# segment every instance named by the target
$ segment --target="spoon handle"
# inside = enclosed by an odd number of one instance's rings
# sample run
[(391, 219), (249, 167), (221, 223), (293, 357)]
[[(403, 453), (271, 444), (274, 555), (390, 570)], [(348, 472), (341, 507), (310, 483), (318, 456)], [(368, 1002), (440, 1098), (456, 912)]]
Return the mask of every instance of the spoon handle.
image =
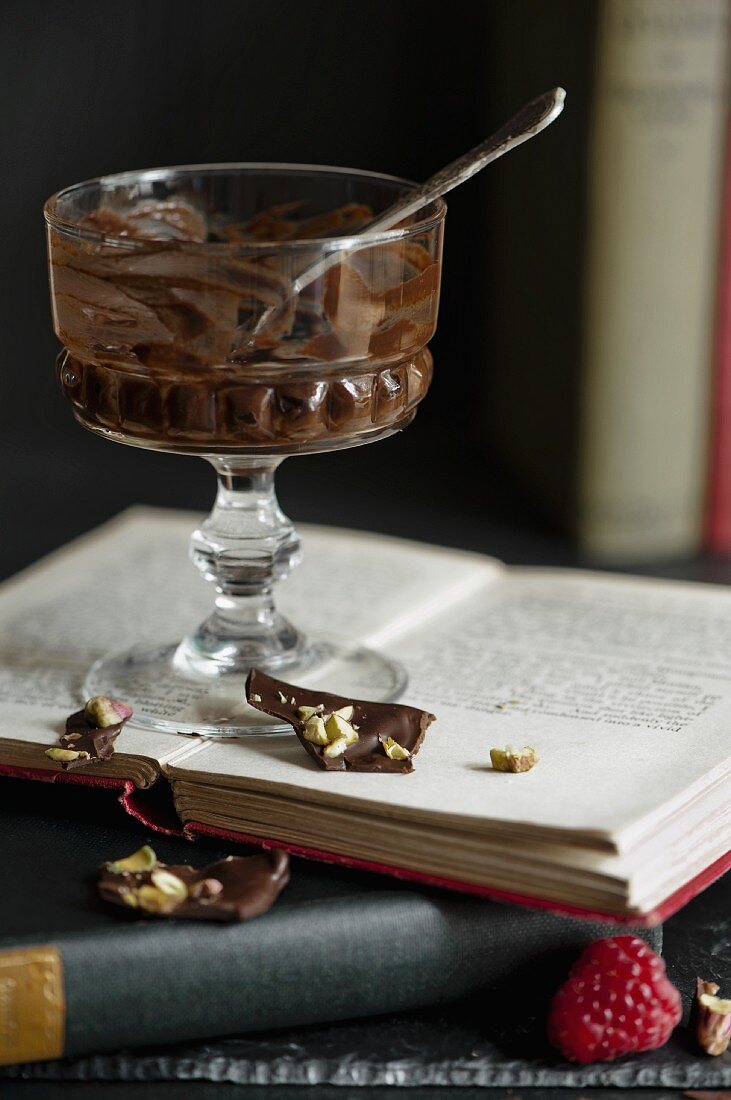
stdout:
[(563, 88), (557, 87), (528, 103), (492, 135), (472, 149), (441, 169), (426, 181), (407, 191), (395, 203), (380, 214), (363, 230), (363, 234), (391, 228), (400, 221), (459, 185), (503, 155), (548, 127), (562, 112), (566, 93)]
[[(535, 99), (523, 107), (490, 137), (440, 170), (427, 181), (408, 190), (393, 204), (382, 212), (361, 231), (358, 247), (369, 247), (368, 235), (392, 228), (405, 218), (462, 183), (507, 152), (538, 134), (553, 122), (562, 112), (566, 93), (563, 88), (557, 87)], [(336, 249), (305, 269), (294, 281), (288, 299), (298, 295), (311, 283), (344, 258), (352, 249)], [(281, 305), (268, 307), (261, 315), (253, 330), (254, 335), (264, 330), (274, 316), (278, 316), (283, 309)]]

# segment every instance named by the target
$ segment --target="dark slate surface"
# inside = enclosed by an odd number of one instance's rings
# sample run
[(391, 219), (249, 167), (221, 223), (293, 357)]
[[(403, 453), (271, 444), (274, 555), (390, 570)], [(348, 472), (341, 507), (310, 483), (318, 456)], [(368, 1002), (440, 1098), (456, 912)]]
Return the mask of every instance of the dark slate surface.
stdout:
[[(306, 1086), (253, 1086), (242, 1089), (240, 1085), (206, 1082), (116, 1083), (68, 1082), (30, 1082), (18, 1087), (21, 1091), (12, 1091), (16, 1086), (0, 1086), (0, 1097), (4, 1100), (13, 1100), (17, 1095), (24, 1100), (125, 1100), (129, 1096), (134, 1100), (208, 1100), (291, 1100), (341, 1100), (345, 1094), (336, 1087), (312, 1085)], [(357, 1091), (356, 1096), (372, 1095), (377, 1100), (490, 1100), (618, 1100), (623, 1096), (637, 1095), (638, 1100), (671, 1100), (683, 1096), (693, 1096), (698, 1100), (729, 1100), (729, 1091), (680, 1092), (675, 1089), (644, 1089), (630, 1092), (614, 1088), (604, 1089), (544, 1089), (515, 1091), (511, 1088), (416, 1088), (406, 1091), (398, 1087), (385, 1087), (369, 1093), (365, 1090)]]

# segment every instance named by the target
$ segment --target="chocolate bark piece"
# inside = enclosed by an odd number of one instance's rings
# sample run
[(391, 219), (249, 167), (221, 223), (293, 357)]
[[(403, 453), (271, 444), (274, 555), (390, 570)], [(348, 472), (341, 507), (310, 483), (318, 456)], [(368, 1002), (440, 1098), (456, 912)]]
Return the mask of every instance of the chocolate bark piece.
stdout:
[[(413, 772), (413, 756), (418, 752), (428, 727), (436, 719), (433, 714), (402, 704), (365, 701), (300, 687), (275, 679), (258, 669), (252, 669), (246, 683), (247, 701), (254, 707), (291, 725), (304, 748), (317, 764), (325, 770), (396, 773)], [(318, 708), (326, 715), (350, 706), (354, 709), (349, 721), (358, 734), (358, 740), (348, 746), (341, 755), (331, 757), (324, 754), (327, 746), (314, 744), (304, 737), (305, 721), (298, 712), (301, 707)], [(411, 755), (403, 760), (389, 758), (384, 747), (391, 738)]]
[(99, 729), (87, 716), (83, 708), (67, 718), (65, 732), (59, 739), (59, 743), (63, 749), (71, 750), (88, 756), (82, 755), (71, 761), (61, 761), (61, 765), (64, 770), (70, 770), (111, 758), (114, 753), (114, 743), (127, 720)]
[(289, 880), (289, 858), (287, 852), (274, 850), (250, 857), (229, 857), (198, 869), (188, 865), (167, 865), (157, 862), (148, 870), (137, 872), (115, 872), (109, 869), (114, 864), (105, 864), (99, 869), (98, 890), (104, 900), (137, 912), (140, 916), (225, 922), (248, 920), (265, 913), (272, 905)]

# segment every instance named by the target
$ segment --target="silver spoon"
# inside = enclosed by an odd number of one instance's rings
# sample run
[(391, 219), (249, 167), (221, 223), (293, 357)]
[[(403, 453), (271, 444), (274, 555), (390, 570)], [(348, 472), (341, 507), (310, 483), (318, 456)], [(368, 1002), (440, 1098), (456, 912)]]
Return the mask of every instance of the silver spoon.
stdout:
[[(367, 235), (390, 229), (402, 220), (450, 191), (514, 148), (533, 137), (549, 126), (562, 112), (566, 94), (563, 88), (557, 87), (535, 99), (523, 107), (509, 120), (487, 139), (440, 170), (426, 181), (407, 191), (393, 204), (374, 218), (358, 235), (367, 237), (362, 246), (368, 247)], [(330, 267), (339, 262), (352, 250), (336, 249), (305, 269), (293, 282), (286, 298), (281, 302), (266, 309), (260, 316), (253, 331), (255, 335), (266, 328), (275, 316), (280, 317), (305, 287), (325, 273)]]

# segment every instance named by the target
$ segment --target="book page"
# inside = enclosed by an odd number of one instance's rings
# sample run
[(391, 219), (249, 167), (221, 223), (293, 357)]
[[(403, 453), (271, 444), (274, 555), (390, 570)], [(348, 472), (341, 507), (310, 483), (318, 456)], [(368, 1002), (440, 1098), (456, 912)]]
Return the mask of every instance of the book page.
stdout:
[(731, 767), (731, 589), (580, 572), (513, 569), (501, 585), (430, 631), (429, 643), (415, 637), (407, 649), (412, 692), (430, 708), (438, 707), (440, 698), (463, 722), (486, 723), (497, 743), (534, 744), (553, 777), (530, 795), (540, 819), (547, 824), (604, 829), (625, 849), (652, 823), (652, 812), (663, 805), (669, 813), (675, 799), (689, 797), (693, 783), (706, 781), (717, 770)]
[[(185, 767), (254, 788), (277, 784), (301, 799), (381, 807), (382, 815), (428, 821), (439, 813), (444, 822), (490, 832), (498, 824), (572, 832), (626, 852), (662, 820), (731, 767), (731, 591), (724, 588), (579, 573), (516, 569), (459, 607), (386, 648), (406, 665), (411, 680), (404, 701), (434, 712), (439, 720), (429, 729), (410, 776), (321, 772), (292, 738), (266, 739), (209, 747)], [(541, 760), (529, 774), (505, 775), (490, 769), (489, 748), (533, 744)]]
[[(96, 657), (139, 643), (149, 645), (179, 640), (212, 610), (213, 592), (188, 559), (188, 539), (199, 517), (193, 514), (141, 508), (131, 510), (52, 555), (0, 586), (0, 738), (50, 745), (57, 739), (66, 716), (79, 705), (81, 682)], [(338, 609), (339, 634), (382, 642), (488, 584), (501, 572), (501, 565), (483, 556), (337, 529), (305, 528), (305, 560), (281, 588), (281, 610), (309, 630), (332, 633), (333, 609)], [(128, 724), (116, 742), (117, 753), (139, 754), (163, 761), (191, 751), (191, 738), (145, 731)], [(178, 696), (167, 712), (175, 718), (188, 701)]]

